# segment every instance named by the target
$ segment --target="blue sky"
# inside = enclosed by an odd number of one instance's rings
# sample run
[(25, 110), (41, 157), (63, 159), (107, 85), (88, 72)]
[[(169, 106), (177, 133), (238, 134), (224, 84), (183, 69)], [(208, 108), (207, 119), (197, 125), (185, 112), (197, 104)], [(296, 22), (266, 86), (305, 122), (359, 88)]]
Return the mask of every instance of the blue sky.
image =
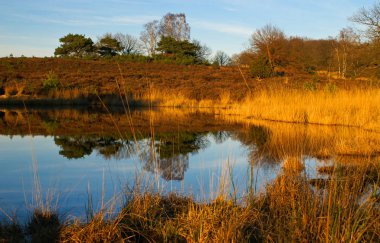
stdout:
[(106, 32), (113, 33), (120, 32), (138, 37), (143, 28), (143, 24), (155, 19), (159, 19), (168, 12), (177, 13), (185, 13), (191, 28), (191, 38), (196, 39), (209, 46), (213, 51), (222, 50), (229, 54), (238, 53), (246, 48), (251, 34), (257, 29), (269, 23), (278, 27), (284, 31), (286, 35), (314, 38), (326, 38), (337, 35), (340, 29), (354, 25), (347, 19), (362, 7), (371, 7), (376, 1), (362, 0), (236, 0), (232, 1), (222, 0), (111, 0), (104, 1), (92, 0), (0, 0), (0, 57), (7, 56), (11, 53), (15, 56), (52, 56), (55, 48), (59, 45), (59, 38), (69, 33), (85, 34), (95, 40)]

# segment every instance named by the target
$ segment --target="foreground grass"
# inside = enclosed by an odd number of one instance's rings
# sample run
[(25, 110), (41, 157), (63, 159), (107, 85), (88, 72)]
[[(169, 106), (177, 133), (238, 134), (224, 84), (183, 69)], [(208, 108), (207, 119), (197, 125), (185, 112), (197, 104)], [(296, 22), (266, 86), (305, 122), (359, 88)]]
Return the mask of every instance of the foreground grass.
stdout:
[(321, 168), (321, 173), (326, 173), (330, 179), (310, 180), (295, 166), (284, 166), (281, 175), (260, 194), (247, 193), (241, 201), (222, 193), (210, 202), (195, 202), (192, 198), (173, 194), (165, 195), (147, 192), (143, 193), (133, 193), (120, 212), (104, 208), (86, 221), (76, 219), (61, 221), (56, 214), (42, 214), (36, 211), (25, 229), (17, 225), (0, 225), (0, 242), (23, 241), (29, 237), (36, 242), (152, 242), (249, 242), (264, 241), (287, 242), (291, 241), (304, 242), (326, 241), (339, 242), (343, 241), (352, 242), (364, 241), (375, 242), (380, 241), (380, 199), (379, 195), (380, 177), (380, 164), (368, 162), (364, 165), (356, 166), (341, 166)]

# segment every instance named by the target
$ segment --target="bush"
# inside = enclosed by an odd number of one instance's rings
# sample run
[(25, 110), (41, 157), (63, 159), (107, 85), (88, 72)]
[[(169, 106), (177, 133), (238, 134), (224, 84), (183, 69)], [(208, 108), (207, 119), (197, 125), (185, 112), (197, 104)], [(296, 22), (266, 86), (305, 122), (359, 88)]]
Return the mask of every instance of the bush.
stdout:
[(304, 89), (310, 91), (316, 91), (317, 89), (317, 84), (319, 81), (319, 79), (317, 75), (314, 75), (312, 79), (313, 80), (306, 81), (304, 84)]
[(316, 71), (316, 67), (311, 65), (307, 65), (305, 68), (305, 71), (309, 74), (315, 75)]
[(272, 76), (273, 72), (273, 71), (268, 61), (269, 60), (267, 60), (263, 58), (257, 58), (251, 63), (250, 70), (251, 75), (256, 78), (267, 78)]
[(43, 88), (48, 90), (54, 88), (58, 88), (60, 83), (57, 76), (53, 71), (49, 71), (47, 75), (46, 74), (46, 78), (43, 82)]
[(308, 91), (316, 91), (317, 89), (316, 84), (312, 81), (308, 81), (304, 83), (304, 89)]
[(337, 91), (337, 86), (333, 83), (330, 83), (326, 84), (326, 85), (324, 89), (326, 93), (331, 94), (335, 94)]

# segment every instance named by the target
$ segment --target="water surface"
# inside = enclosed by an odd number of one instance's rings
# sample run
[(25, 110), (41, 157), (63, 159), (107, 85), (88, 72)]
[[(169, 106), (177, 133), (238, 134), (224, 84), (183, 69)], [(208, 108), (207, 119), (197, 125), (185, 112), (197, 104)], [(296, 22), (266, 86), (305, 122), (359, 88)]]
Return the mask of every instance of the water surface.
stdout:
[[(34, 196), (39, 195), (63, 215), (84, 217), (91, 197), (93, 208), (99, 208), (104, 203), (115, 197), (124, 201), (124, 194), (138, 185), (144, 190), (158, 191), (164, 193), (175, 192), (184, 195), (190, 195), (200, 201), (210, 201), (223, 189), (238, 199), (249, 192), (260, 193), (280, 174), (289, 171), (313, 178), (322, 178), (327, 177), (317, 169), (339, 163), (360, 162), (361, 154), (376, 153), (377, 146), (358, 148), (354, 145), (370, 138), (378, 145), (378, 138), (365, 132), (341, 128), (312, 127), (303, 125), (248, 123), (229, 119), (213, 113), (196, 110), (179, 110), (167, 109), (155, 110), (115, 111), (111, 114), (104, 111), (62, 109), (58, 110), (0, 110), (0, 209), (10, 215), (15, 215), (21, 220), (25, 220), (37, 203)], [(341, 141), (349, 141), (354, 144), (342, 146)], [(6, 216), (3, 212), (0, 217), (4, 219)]]

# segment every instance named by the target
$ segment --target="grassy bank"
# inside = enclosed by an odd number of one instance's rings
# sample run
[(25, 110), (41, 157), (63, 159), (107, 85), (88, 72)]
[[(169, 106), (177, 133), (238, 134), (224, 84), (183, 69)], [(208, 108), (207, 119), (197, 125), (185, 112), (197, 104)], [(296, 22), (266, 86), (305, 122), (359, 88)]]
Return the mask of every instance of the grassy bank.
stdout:
[(28, 237), (37, 242), (52, 242), (56, 241), (69, 242), (223, 242), (250, 242), (263, 241), (287, 242), (291, 241), (302, 242), (339, 241), (355, 242), (362, 241), (375, 242), (380, 240), (380, 199), (379, 195), (380, 177), (380, 164), (369, 159), (366, 163), (354, 166), (321, 167), (320, 171), (328, 175), (328, 179), (310, 180), (303, 173), (286, 166), (273, 184), (267, 186), (265, 192), (255, 193), (247, 186), (247, 193), (239, 199), (223, 190), (231, 184), (227, 176), (220, 182), (221, 188), (212, 202), (196, 202), (190, 197), (172, 194), (166, 195), (150, 192), (141, 193), (137, 190), (124, 195), (125, 198), (121, 212), (114, 211), (116, 200), (111, 202), (96, 212), (88, 213), (88, 220), (74, 219), (64, 219), (53, 212), (47, 213), (36, 210), (25, 227), (15, 224), (0, 224), (0, 240), (4, 242), (13, 241), (25, 241)]
[(300, 123), (354, 126), (367, 129), (380, 130), (380, 108), (378, 105), (380, 98), (380, 90), (374, 90), (337, 91), (332, 93), (327, 91), (312, 92), (280, 90), (264, 92), (258, 94), (252, 98), (248, 98), (240, 104), (233, 105), (231, 109), (233, 114), (239, 114), (259, 119)]
[[(119, 109), (110, 115), (104, 111), (82, 109), (78, 110), (67, 109), (49, 110), (30, 110), (26, 112), (23, 108), (12, 110), (0, 110), (0, 133), (4, 135), (30, 135), (30, 130), (35, 135), (82, 138), (82, 142), (94, 140), (98, 136), (124, 140), (133, 138), (133, 132), (137, 133), (137, 139), (150, 138), (152, 127), (157, 136), (156, 140), (160, 139), (160, 133), (169, 134), (177, 141), (181, 134), (185, 134), (190, 131), (202, 137), (211, 132), (224, 131), (230, 131), (234, 138), (255, 151), (255, 157), (269, 157), (276, 161), (280, 161), (289, 156), (297, 156), (306, 155), (318, 158), (340, 156), (380, 156), (380, 133), (359, 128), (344, 126), (326, 126), (297, 123), (276, 122), (254, 119), (241, 115), (228, 115), (231, 110), (226, 109), (194, 108), (184, 109), (165, 108), (140, 110), (132, 110), (127, 114)], [(172, 128), (176, 127), (175, 133)]]
[(219, 113), (236, 115), (245, 118), (251, 118), (287, 122), (353, 126), (380, 131), (380, 109), (378, 105), (380, 94), (378, 80), (368, 78), (348, 79), (335, 79), (330, 75), (316, 73), (311, 75), (303, 74), (297, 74), (287, 77), (277, 77), (265, 79), (257, 79), (250, 76), (248, 68), (242, 68), (241, 73), (237, 67), (188, 66), (168, 64), (121, 62), (109, 60), (86, 60), (51, 58), (1, 58), (0, 63), (0, 106), (7, 107), (17, 106), (21, 107), (25, 104), (30, 107), (37, 106), (77, 105), (102, 107), (102, 101), (108, 106), (122, 106), (121, 97), (128, 102), (130, 106), (156, 106), (210, 108)]
[[(162, 91), (152, 90), (148, 93), (137, 95), (127, 95), (121, 94), (124, 104), (133, 107), (146, 107), (150, 106), (163, 107), (180, 107), (209, 109), (209, 112), (230, 116), (231, 115), (239, 117), (240, 120), (249, 119), (278, 121), (294, 123), (329, 125), (338, 125), (358, 127), (370, 130), (380, 131), (380, 107), (378, 103), (380, 99), (380, 89), (356, 90), (341, 90), (332, 92), (323, 90), (313, 92), (302, 90), (295, 90), (279, 89), (262, 91), (247, 96), (241, 100), (236, 100), (231, 97), (230, 93), (226, 92), (220, 94), (218, 99), (193, 99), (181, 93), (176, 93), (173, 91)], [(109, 95), (105, 96), (82, 97), (75, 99), (51, 98), (53, 99), (21, 99), (13, 98), (0, 100), (0, 107), (37, 107), (82, 106), (102, 108), (103, 104), (109, 107), (122, 107), (123, 103), (119, 95)]]
[(148, 103), (157, 104), (162, 106), (177, 107), (185, 107), (208, 108), (212, 111), (218, 114), (228, 116), (235, 116), (238, 121), (249, 121), (249, 119), (278, 121), (294, 123), (328, 125), (335, 125), (359, 127), (370, 130), (380, 131), (380, 107), (378, 103), (380, 99), (380, 89), (344, 90), (339, 90), (335, 91), (327, 90), (322, 90), (313, 92), (305, 90), (292, 90), (280, 88), (281, 89), (259, 91), (239, 101), (232, 99), (229, 93), (223, 93), (218, 100), (205, 99), (201, 100), (190, 99), (183, 95), (166, 92), (162, 92), (154, 91), (144, 96), (140, 97)]

